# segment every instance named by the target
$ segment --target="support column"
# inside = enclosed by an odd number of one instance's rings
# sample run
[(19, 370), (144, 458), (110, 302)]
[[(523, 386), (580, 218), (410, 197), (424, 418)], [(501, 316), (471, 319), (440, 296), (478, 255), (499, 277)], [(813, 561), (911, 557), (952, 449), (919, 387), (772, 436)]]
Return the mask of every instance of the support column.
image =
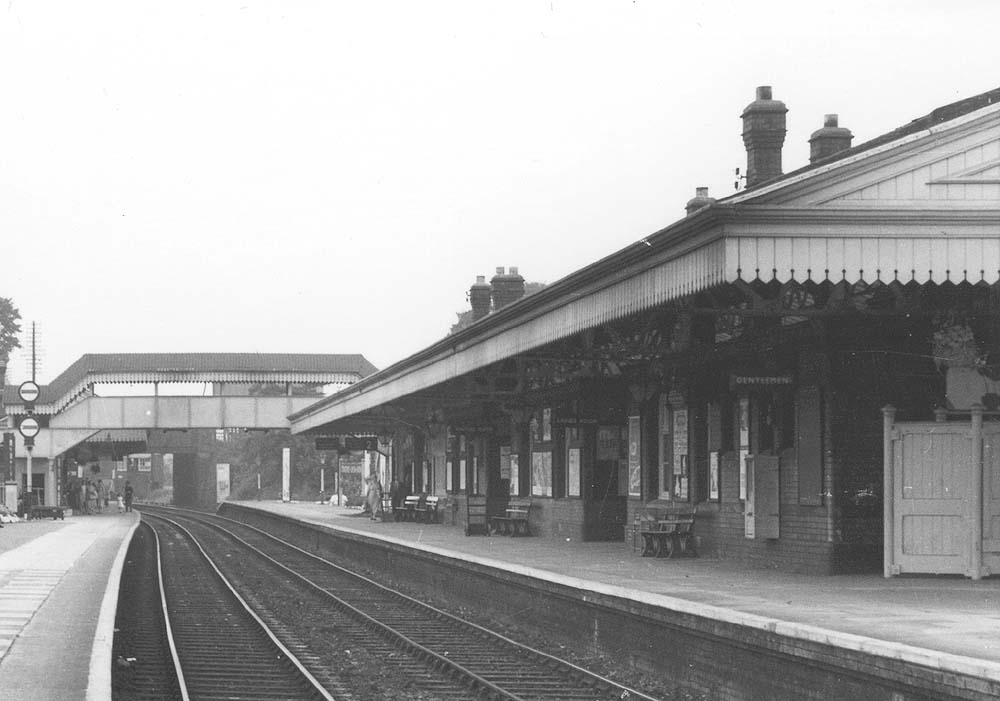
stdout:
[(970, 490), (969, 509), (971, 549), (970, 558), (970, 576), (974, 581), (982, 578), (983, 530), (983, 479), (984, 475), (982, 430), (984, 405), (977, 403), (971, 406), (971, 419), (972, 429), (971, 433), (972, 447), (971, 453), (972, 471), (970, 478)]
[(26, 506), (26, 513), (30, 515), (30, 507), (34, 504), (33, 497), (33, 473), (32, 458), (33, 448), (30, 446), (25, 446), (26, 456), (26, 486), (24, 494), (24, 502)]
[(883, 489), (884, 551), (883, 557), (884, 565), (884, 577), (893, 577), (894, 559), (894, 463), (892, 439), (896, 409), (893, 405), (887, 405), (882, 409), (883, 415), (884, 440), (883, 461), (884, 483)]

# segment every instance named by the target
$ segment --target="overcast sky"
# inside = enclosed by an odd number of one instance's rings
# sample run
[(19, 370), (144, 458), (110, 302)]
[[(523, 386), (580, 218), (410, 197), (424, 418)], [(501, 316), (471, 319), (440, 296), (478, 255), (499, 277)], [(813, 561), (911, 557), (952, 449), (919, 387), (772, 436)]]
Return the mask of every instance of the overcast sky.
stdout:
[[(529, 281), (551, 282), (676, 220), (698, 185), (720, 198), (733, 192), (733, 168), (746, 166), (739, 115), (763, 84), (789, 107), (785, 171), (808, 163), (808, 136), (834, 111), (860, 143), (950, 102), (1000, 86), (1000, 3), (993, 0), (652, 2), (648, 0), (319, 2), (227, 0), (186, 2), (10, 0), (0, 6), (0, 297), (12, 297), (25, 323), (38, 322), (44, 356), (38, 381), (47, 382), (85, 352), (359, 352), (382, 368), (445, 336), (477, 275), (491, 276), (496, 266), (516, 265)], [(21, 357), (12, 360), (8, 382), (25, 380), (27, 365)]]

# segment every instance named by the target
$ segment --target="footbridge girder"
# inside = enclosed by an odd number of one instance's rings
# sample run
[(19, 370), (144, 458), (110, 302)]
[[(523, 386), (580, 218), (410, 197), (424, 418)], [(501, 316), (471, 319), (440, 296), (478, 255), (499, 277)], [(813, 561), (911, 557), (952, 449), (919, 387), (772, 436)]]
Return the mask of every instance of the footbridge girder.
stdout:
[(287, 416), (316, 402), (318, 398), (314, 396), (219, 396), (197, 397), (154, 396), (148, 397), (91, 397), (81, 400), (50, 419), (49, 426), (50, 430), (157, 429), (289, 428)]

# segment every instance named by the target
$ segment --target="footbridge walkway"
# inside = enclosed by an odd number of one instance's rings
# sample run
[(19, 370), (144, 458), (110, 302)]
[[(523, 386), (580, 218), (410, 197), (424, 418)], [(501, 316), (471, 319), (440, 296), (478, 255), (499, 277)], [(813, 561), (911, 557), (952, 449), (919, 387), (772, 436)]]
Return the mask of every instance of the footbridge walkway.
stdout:
[[(340, 390), (377, 370), (362, 355), (322, 354), (201, 353), (85, 354), (49, 384), (41, 386), (39, 396), (30, 408), (20, 399), (17, 386), (5, 386), (2, 398), (10, 433), (14, 433), (14, 472), (23, 473), (27, 459), (47, 460), (46, 471), (52, 473), (52, 461), (78, 444), (96, 439), (126, 443), (144, 443), (150, 430), (227, 429), (266, 429), (290, 427), (287, 416), (320, 400), (324, 385)], [(28, 415), (30, 410), (40, 426), (30, 457), (21, 434), (15, 430)], [(124, 386), (140, 392), (139, 396), (116, 396)]]

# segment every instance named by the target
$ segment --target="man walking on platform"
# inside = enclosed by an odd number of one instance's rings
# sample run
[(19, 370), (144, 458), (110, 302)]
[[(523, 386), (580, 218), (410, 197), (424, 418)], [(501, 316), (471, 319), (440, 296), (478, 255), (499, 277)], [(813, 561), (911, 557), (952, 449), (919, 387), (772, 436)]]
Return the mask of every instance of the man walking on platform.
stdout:
[(126, 512), (132, 512), (133, 488), (127, 479), (123, 490), (124, 496), (124, 504)]

